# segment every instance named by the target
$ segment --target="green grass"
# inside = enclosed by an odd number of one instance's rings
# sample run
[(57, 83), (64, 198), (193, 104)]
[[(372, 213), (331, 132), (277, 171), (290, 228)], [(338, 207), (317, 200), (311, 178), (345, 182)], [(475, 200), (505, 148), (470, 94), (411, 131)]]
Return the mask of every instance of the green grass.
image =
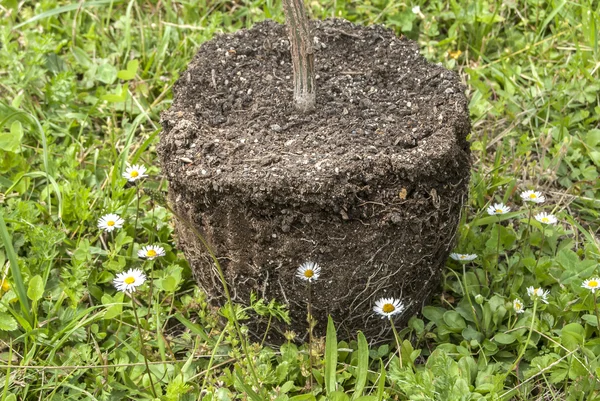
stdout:
[[(170, 107), (172, 86), (201, 44), (216, 33), (235, 31), (267, 17), (282, 21), (281, 5), (276, 1), (157, 0), (28, 1), (6, 0), (0, 3), (0, 246), (0, 264), (3, 281), (0, 305), (0, 400), (151, 400), (150, 376), (162, 400), (406, 400), (600, 400), (600, 340), (594, 294), (580, 286), (583, 280), (599, 275), (600, 57), (598, 46), (600, 7), (599, 1), (532, 0), (414, 1), (308, 1), (313, 18), (342, 17), (360, 24), (381, 23), (417, 41), (427, 59), (459, 71), (468, 89), (473, 127), (471, 138), (474, 160), (471, 196), (464, 209), (456, 250), (479, 255), (465, 267), (450, 259), (437, 297), (400, 332), (400, 352), (394, 342), (369, 348), (364, 341), (334, 343), (332, 327), (328, 341), (315, 341), (311, 365), (305, 345), (286, 344), (277, 350), (241, 339), (235, 327), (259, 313), (281, 318), (286, 313), (276, 304), (257, 301), (250, 307), (212, 309), (194, 283), (187, 263), (174, 248), (171, 213), (156, 193), (167, 189), (154, 152), (158, 140), (160, 112)], [(128, 297), (115, 291), (111, 282), (117, 272), (142, 267), (152, 280), (136, 295), (139, 329)], [(530, 218), (518, 194), (529, 187), (541, 190), (549, 199), (540, 209), (556, 214), (560, 224), (546, 229)], [(150, 177), (143, 184), (137, 228), (134, 217), (138, 209), (137, 191), (120, 177), (128, 162), (148, 165)], [(99, 233), (97, 219), (109, 211), (128, 218), (124, 228), (109, 235)], [(485, 213), (485, 206), (502, 200), (518, 211), (500, 224)], [(162, 244), (167, 256), (145, 263), (135, 257), (138, 248), (145, 243)], [(533, 302), (525, 291), (529, 285), (550, 290), (549, 303)], [(516, 296), (525, 302), (526, 313), (516, 315), (511, 305)], [(307, 386), (312, 364), (314, 381), (312, 393)], [(139, 345), (141, 331), (149, 366)], [(410, 10), (419, 4), (424, 19)]]

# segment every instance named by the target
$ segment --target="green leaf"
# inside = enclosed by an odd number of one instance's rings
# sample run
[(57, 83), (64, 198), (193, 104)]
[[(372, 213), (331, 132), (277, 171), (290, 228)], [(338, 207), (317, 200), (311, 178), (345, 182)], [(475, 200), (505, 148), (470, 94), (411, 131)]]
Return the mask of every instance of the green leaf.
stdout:
[(9, 314), (4, 312), (0, 312), (0, 330), (7, 331), (12, 331), (17, 329), (18, 327), (16, 320), (10, 315)]
[(337, 358), (337, 336), (332, 318), (329, 315), (326, 335), (325, 358), (325, 386), (327, 394), (333, 393), (336, 389), (336, 380)]
[(598, 326), (598, 320), (596, 315), (586, 314), (582, 316), (582, 318), (587, 324), (591, 326), (596, 327)]
[(27, 295), (29, 299), (33, 301), (37, 301), (42, 298), (44, 290), (44, 285), (42, 277), (40, 275), (36, 275), (30, 279), (28, 286)]
[(329, 394), (328, 393), (327, 400), (330, 401), (349, 401), (350, 399), (348, 395), (341, 391), (335, 391)]
[(366, 339), (363, 333), (359, 331), (358, 334), (358, 357), (356, 375), (356, 382), (352, 399), (355, 400), (362, 395), (367, 379), (368, 373), (369, 357), (369, 353), (368, 344)]
[(117, 73), (117, 77), (120, 79), (125, 80), (130, 80), (134, 78), (135, 78), (139, 64), (139, 60), (130, 60), (127, 64), (127, 69), (125, 70), (121, 70)]
[(22, 125), (20, 121), (13, 121), (10, 128), (10, 132), (0, 132), (0, 149), (8, 152), (17, 153), (20, 151), (20, 147), (23, 135), (23, 130)]
[(303, 395), (298, 395), (290, 398), (289, 401), (316, 401), (316, 399), (314, 395), (312, 394), (301, 394)]
[(497, 333), (494, 337), (494, 341), (495, 341), (500, 344), (504, 344), (505, 345), (513, 343), (516, 339), (516, 337), (512, 334), (501, 333)]
[(458, 312), (454, 311), (447, 311), (443, 316), (444, 321), (448, 327), (455, 331), (461, 331), (466, 327), (466, 323), (462, 316)]
[(177, 281), (174, 277), (170, 276), (166, 277), (161, 280), (161, 285), (164, 291), (169, 292), (174, 292), (177, 287)]
[(428, 320), (432, 321), (437, 325), (439, 326), (441, 321), (443, 321), (444, 309), (433, 306), (425, 306), (422, 311), (423, 316), (425, 316)]
[(560, 337), (562, 345), (569, 350), (573, 350), (580, 346), (583, 346), (584, 342), (584, 337), (585, 329), (578, 323), (571, 323), (564, 326), (561, 331)]
[(96, 79), (105, 84), (112, 84), (116, 80), (117, 76), (117, 71), (115, 67), (110, 64), (106, 63), (99, 66), (97, 70)]
[(110, 103), (118, 103), (126, 101), (128, 92), (128, 86), (129, 85), (125, 84), (123, 86), (118, 89), (120, 89), (120, 93), (116, 94), (106, 94), (102, 96), (101, 95), (101, 99)]

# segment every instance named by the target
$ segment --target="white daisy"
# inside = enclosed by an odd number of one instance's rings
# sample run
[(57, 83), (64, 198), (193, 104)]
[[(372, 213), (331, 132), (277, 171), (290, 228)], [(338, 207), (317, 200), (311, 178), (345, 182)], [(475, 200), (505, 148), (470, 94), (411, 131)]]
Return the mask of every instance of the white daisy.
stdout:
[(138, 251), (138, 257), (143, 258), (147, 258), (148, 260), (152, 260), (158, 257), (164, 256), (166, 254), (164, 248), (160, 246), (156, 245), (147, 245)]
[(549, 294), (549, 290), (543, 290), (543, 289), (539, 287), (537, 288), (533, 288), (535, 287), (531, 286), (527, 288), (527, 292), (529, 296), (533, 299), (541, 299), (544, 303), (548, 304), (547, 298)]
[(300, 266), (297, 270), (296, 276), (301, 279), (310, 282), (316, 281), (319, 277), (321, 269), (316, 262), (307, 261)]
[(513, 308), (514, 310), (517, 314), (524, 313), (524, 307), (523, 303), (520, 299), (516, 298), (513, 301)]
[(537, 203), (537, 204), (545, 202), (545, 197), (538, 191), (529, 190), (522, 192), (520, 195), (523, 201)]
[(133, 182), (140, 179), (149, 176), (145, 174), (147, 170), (143, 165), (136, 165), (130, 166), (128, 165), (125, 171), (122, 175), (125, 178), (130, 182)]
[(592, 293), (595, 293), (595, 290), (600, 289), (600, 278), (593, 278), (586, 280), (582, 283), (582, 287), (591, 290)]
[(99, 219), (97, 224), (98, 228), (104, 230), (108, 232), (112, 232), (115, 228), (122, 228), (124, 221), (119, 215), (110, 213), (103, 216)]
[(543, 224), (547, 224), (552, 225), (557, 223), (557, 219), (554, 215), (543, 212), (540, 213), (534, 216), (537, 221)]
[(398, 299), (390, 298), (381, 298), (376, 301), (374, 308), (373, 306), (373, 311), (378, 314), (383, 318), (390, 317), (394, 315), (402, 312), (405, 308), (404, 304)]
[(126, 272), (118, 273), (116, 277), (113, 281), (114, 285), (118, 291), (126, 292), (130, 293), (135, 291), (137, 287), (143, 284), (146, 280), (146, 276), (141, 270), (137, 269), (131, 269)]
[(471, 261), (477, 258), (477, 255), (475, 254), (466, 254), (452, 253), (449, 255), (452, 259), (463, 262), (470, 261)]
[(487, 213), (490, 215), (500, 215), (508, 213), (511, 209), (511, 208), (507, 206), (502, 203), (495, 203), (497, 204), (490, 205), (487, 209)]

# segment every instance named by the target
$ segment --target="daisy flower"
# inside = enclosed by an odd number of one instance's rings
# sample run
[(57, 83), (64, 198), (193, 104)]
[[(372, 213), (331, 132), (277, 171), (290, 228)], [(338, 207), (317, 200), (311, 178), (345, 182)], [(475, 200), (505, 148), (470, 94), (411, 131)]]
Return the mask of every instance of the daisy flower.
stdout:
[(126, 178), (129, 182), (133, 182), (140, 179), (149, 176), (145, 174), (147, 170), (143, 165), (131, 165), (133, 166), (128, 165), (124, 173), (122, 174), (123, 178)]
[(537, 203), (537, 204), (545, 202), (545, 197), (538, 191), (529, 190), (522, 192), (520, 195), (523, 201)]
[(374, 312), (379, 315), (383, 318), (390, 317), (394, 315), (402, 312), (405, 308), (404, 304), (398, 299), (392, 298), (381, 298), (377, 300), (373, 309)]
[(487, 213), (490, 215), (501, 215), (505, 214), (509, 212), (511, 208), (507, 206), (502, 203), (495, 203), (497, 204), (490, 205), (487, 209)]
[(317, 263), (309, 261), (302, 264), (297, 270), (296, 276), (301, 279), (310, 282), (316, 281), (319, 277), (321, 270)]
[(98, 228), (104, 230), (108, 232), (112, 232), (115, 228), (122, 228), (124, 221), (119, 215), (110, 213), (112, 214), (107, 214), (103, 216), (99, 219), (97, 224)]
[(137, 287), (143, 284), (146, 280), (146, 276), (141, 270), (137, 269), (131, 269), (126, 272), (118, 273), (116, 277), (113, 281), (115, 288), (119, 291), (130, 293), (135, 291)]
[(543, 212), (540, 213), (534, 216), (537, 221), (543, 224), (547, 224), (552, 225), (557, 223), (557, 219), (554, 215)]
[(549, 290), (543, 290), (541, 287), (535, 288), (531, 286), (527, 288), (527, 292), (529, 296), (530, 297), (535, 300), (536, 299), (541, 299), (544, 303), (548, 304), (547, 298), (549, 294)]
[(600, 288), (600, 278), (592, 278), (587, 280), (586, 280), (582, 283), (582, 287), (591, 290), (592, 294), (596, 292), (594, 291)]
[(163, 247), (156, 245), (147, 245), (138, 251), (138, 257), (143, 258), (147, 258), (148, 260), (152, 260), (158, 257), (164, 256), (165, 255), (165, 251)]
[(477, 258), (477, 255), (475, 254), (466, 254), (452, 253), (449, 255), (452, 259), (463, 262), (471, 261)]
[(520, 299), (516, 298), (515, 298), (512, 303), (513, 304), (513, 308), (516, 314), (524, 313), (524, 307), (523, 303)]

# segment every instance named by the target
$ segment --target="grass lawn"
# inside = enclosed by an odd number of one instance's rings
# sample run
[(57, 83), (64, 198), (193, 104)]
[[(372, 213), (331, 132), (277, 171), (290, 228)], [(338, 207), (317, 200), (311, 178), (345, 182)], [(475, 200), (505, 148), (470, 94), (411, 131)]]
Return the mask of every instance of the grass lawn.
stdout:
[[(325, 339), (314, 340), (311, 363), (307, 345), (289, 343), (275, 349), (248, 339), (244, 325), (258, 313), (277, 317), (285, 313), (281, 305), (259, 300), (250, 307), (210, 308), (173, 240), (172, 214), (163, 200), (167, 187), (156, 158), (160, 113), (170, 107), (173, 85), (201, 44), (220, 32), (232, 32), (269, 17), (283, 23), (281, 3), (273, 0), (1, 0), (0, 15), (0, 400), (305, 400), (600, 400), (600, 323), (595, 292), (599, 273), (600, 155), (600, 2), (596, 0), (411, 0), (306, 0), (312, 18), (341, 17), (359, 24), (382, 24), (418, 42), (425, 57), (459, 72), (468, 89), (473, 127), (471, 139), (474, 162), (469, 200), (464, 209), (455, 252), (478, 255), (467, 264), (449, 258), (438, 295), (398, 333), (398, 342), (371, 347), (363, 336), (349, 343), (336, 341), (333, 326)], [(138, 268), (148, 279), (131, 297), (114, 288), (113, 279), (120, 279), (122, 285), (137, 285), (142, 277), (134, 275), (132, 283), (120, 273)], [(128, 164), (145, 166), (147, 177), (130, 185), (123, 176)], [(521, 192), (532, 189), (545, 195), (544, 203), (523, 202)], [(485, 209), (495, 202), (511, 206), (509, 214), (489, 216)], [(546, 224), (534, 217), (543, 211), (557, 218), (556, 224)], [(126, 221), (110, 218), (98, 227), (100, 217), (115, 212)], [(148, 243), (158, 245), (156, 258), (146, 252)]]

